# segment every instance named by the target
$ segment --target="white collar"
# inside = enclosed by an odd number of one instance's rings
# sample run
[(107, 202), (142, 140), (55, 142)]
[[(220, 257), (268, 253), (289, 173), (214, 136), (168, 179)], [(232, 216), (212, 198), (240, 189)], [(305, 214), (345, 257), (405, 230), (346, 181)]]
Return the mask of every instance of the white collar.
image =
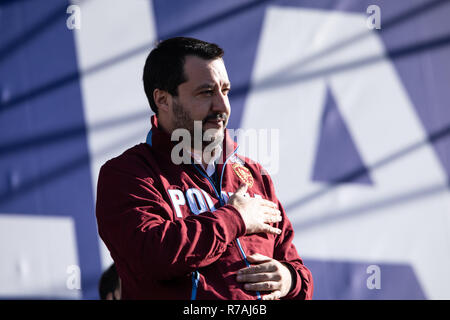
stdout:
[(195, 150), (189, 150), (185, 149), (191, 156), (198, 165), (199, 163), (206, 172), (209, 177), (210, 177), (214, 174), (215, 170), (215, 160), (219, 157), (213, 158), (212, 158), (210, 163), (208, 163), (206, 169), (204, 166), (202, 160), (202, 152)]

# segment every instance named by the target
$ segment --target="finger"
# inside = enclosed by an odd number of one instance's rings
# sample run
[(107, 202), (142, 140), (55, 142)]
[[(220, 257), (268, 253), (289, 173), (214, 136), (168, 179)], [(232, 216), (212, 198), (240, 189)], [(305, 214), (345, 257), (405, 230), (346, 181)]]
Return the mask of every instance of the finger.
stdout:
[(264, 209), (263, 209), (265, 213), (273, 216), (281, 216), (281, 211), (275, 208), (268, 207), (264, 207)]
[(267, 224), (264, 224), (264, 226), (262, 232), (269, 233), (267, 234), (280, 235), (282, 232), (282, 230), (278, 228), (273, 227)]
[(281, 298), (281, 292), (280, 290), (276, 290), (272, 292), (272, 293), (262, 296), (262, 300), (277, 300)]
[(263, 221), (264, 223), (268, 224), (281, 222), (283, 220), (280, 217), (266, 216)]
[(254, 263), (260, 264), (265, 262), (269, 262), (273, 260), (274, 259), (267, 256), (263, 255), (259, 253), (253, 253), (255, 254), (248, 255), (247, 258), (249, 262)]
[(264, 199), (259, 199), (262, 205), (274, 208), (274, 209), (278, 209), (278, 205), (275, 203), (271, 201)]
[(281, 282), (271, 281), (263, 281), (265, 282), (250, 283), (246, 283), (244, 286), (245, 289), (251, 291), (272, 291), (279, 290), (281, 286)]
[[(273, 272), (277, 271), (278, 267), (273, 261), (270, 261), (266, 262), (254, 265), (241, 269), (237, 272), (237, 276), (238, 275), (254, 274), (259, 273)], [(247, 259), (250, 263), (250, 260), (248, 256)], [(253, 260), (252, 263), (256, 263)]]
[(265, 213), (264, 217), (263, 218), (263, 222), (266, 223), (274, 223), (281, 222), (282, 220), (282, 216), (280, 215), (276, 215), (272, 213)]
[(252, 283), (268, 281), (279, 281), (281, 280), (281, 276), (277, 273), (273, 272), (268, 272), (264, 273), (246, 274), (244, 274), (238, 275), (236, 279), (239, 282)]
[(244, 183), (240, 185), (237, 189), (235, 193), (236, 194), (238, 194), (242, 196), (246, 193), (248, 189), (248, 185)]

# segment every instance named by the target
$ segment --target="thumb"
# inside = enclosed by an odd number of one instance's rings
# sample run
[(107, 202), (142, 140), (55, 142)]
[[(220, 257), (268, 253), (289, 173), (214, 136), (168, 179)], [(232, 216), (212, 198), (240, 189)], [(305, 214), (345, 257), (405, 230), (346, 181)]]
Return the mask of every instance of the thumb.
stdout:
[(254, 263), (260, 263), (267, 262), (273, 259), (271, 258), (258, 253), (257, 253), (247, 256), (248, 261)]
[(236, 194), (242, 195), (242, 196), (246, 193), (248, 189), (248, 185), (244, 183), (242, 183), (237, 189), (235, 193)]

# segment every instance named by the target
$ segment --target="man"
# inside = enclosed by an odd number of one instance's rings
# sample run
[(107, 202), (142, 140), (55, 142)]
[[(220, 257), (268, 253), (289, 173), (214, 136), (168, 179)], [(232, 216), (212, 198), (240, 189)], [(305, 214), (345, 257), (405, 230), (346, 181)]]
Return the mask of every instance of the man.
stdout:
[[(292, 226), (276, 196), (271, 179), (260, 165), (236, 153), (236, 145), (227, 133), (226, 128), (230, 114), (229, 96), (230, 84), (222, 57), (224, 51), (217, 45), (190, 38), (179, 37), (163, 41), (149, 54), (144, 69), (144, 87), (151, 107), (155, 114), (152, 118), (152, 128), (147, 137), (147, 142), (135, 146), (103, 165), (99, 176), (97, 198), (97, 216), (99, 233), (110, 251), (122, 282), (122, 299), (311, 299), (313, 288), (311, 273), (303, 264), (292, 242), (293, 232)], [(180, 143), (174, 143), (181, 133), (188, 133)]]

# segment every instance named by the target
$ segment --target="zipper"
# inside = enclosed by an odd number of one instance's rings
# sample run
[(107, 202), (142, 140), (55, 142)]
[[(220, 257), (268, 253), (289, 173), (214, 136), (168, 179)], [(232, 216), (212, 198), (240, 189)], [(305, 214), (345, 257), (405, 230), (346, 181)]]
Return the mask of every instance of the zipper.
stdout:
[(191, 296), (191, 300), (196, 300), (196, 297), (198, 285), (200, 275), (197, 269), (196, 271), (192, 272), (192, 287)]
[[(193, 164), (197, 171), (204, 177), (205, 177), (212, 187), (216, 195), (219, 200), (221, 206), (225, 205), (225, 202), (222, 196), (222, 184), (224, 171), (227, 163), (229, 159), (237, 153), (238, 147), (237, 147), (230, 156), (228, 156), (222, 168), (222, 171), (220, 176), (219, 191), (217, 191), (216, 185), (212, 182), (210, 178), (207, 174), (203, 172), (203, 169), (199, 168), (197, 164)], [(247, 267), (251, 266), (249, 262), (238, 237), (235, 241), (243, 259)], [(195, 300), (195, 296), (198, 286), (198, 279), (194, 283), (194, 275), (197, 274), (197, 279), (199, 276), (199, 272), (197, 270), (192, 273), (193, 285), (192, 291), (191, 300)], [(261, 300), (261, 295), (259, 291), (256, 290), (257, 300)]]
[[(222, 196), (222, 184), (224, 171), (227, 163), (229, 159), (237, 153), (238, 146), (233, 152), (226, 160), (222, 168), (222, 171), (220, 177), (219, 188), (219, 192), (217, 191), (215, 183), (211, 181), (210, 177), (206, 174), (205, 174), (201, 168), (198, 168), (197, 164), (193, 164), (196, 169), (201, 175), (207, 179), (216, 195), (219, 200), (221, 206), (225, 205), (225, 202)], [(200, 277), (200, 274), (197, 270), (193, 271), (191, 276), (192, 280), (191, 300), (196, 300), (198, 285)], [(238, 238), (235, 241), (241, 254), (244, 261), (247, 267), (250, 267), (250, 264), (247, 259), (246, 255)], [(150, 146), (152, 146), (152, 130), (150, 130), (146, 138), (146, 143)], [(261, 301), (261, 295), (257, 290), (257, 299)]]
[(206, 178), (209, 183), (212, 187), (212, 188), (216, 195), (219, 199), (221, 206), (223, 205), (223, 201), (221, 196), (219, 196), (218, 192), (217, 194), (217, 190), (214, 183), (209, 176), (205, 173), (203, 169), (199, 168), (199, 167), (195, 162), (193, 165), (198, 172), (205, 178)]
[[(238, 237), (238, 239), (235, 240), (238, 246), (240, 252), (247, 267), (249, 267), (251, 266), (247, 258), (242, 246)], [(257, 299), (257, 300), (261, 300), (261, 296), (259, 291), (256, 291)]]

